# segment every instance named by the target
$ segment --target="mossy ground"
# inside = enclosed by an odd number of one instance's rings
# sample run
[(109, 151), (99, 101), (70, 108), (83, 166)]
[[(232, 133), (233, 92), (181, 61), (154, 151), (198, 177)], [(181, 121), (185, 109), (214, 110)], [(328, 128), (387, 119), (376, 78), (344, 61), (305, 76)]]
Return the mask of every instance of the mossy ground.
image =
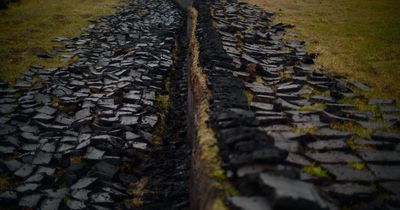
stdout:
[(65, 65), (72, 61), (61, 61), (59, 54), (51, 59), (44, 59), (37, 57), (37, 51), (50, 51), (56, 48), (63, 49), (63, 45), (52, 41), (58, 36), (73, 37), (79, 35), (81, 29), (89, 24), (91, 20), (95, 20), (102, 16), (110, 14), (115, 10), (115, 6), (119, 4), (122, 0), (25, 0), (21, 0), (16, 3), (10, 4), (7, 10), (0, 11), (0, 79), (13, 83), (25, 71), (33, 64), (41, 65), (45, 67), (59, 67)]
[(302, 170), (303, 172), (313, 176), (320, 177), (329, 177), (329, 175), (327, 171), (319, 166), (315, 164), (313, 164), (311, 165), (303, 166)]
[(152, 143), (157, 144), (161, 144), (163, 136), (167, 128), (167, 123), (166, 125), (168, 111), (170, 103), (170, 99), (169, 95), (158, 95), (156, 99), (156, 104), (160, 109), (159, 113), (158, 114), (159, 118), (158, 123), (157, 123), (155, 128), (154, 129), (152, 139)]
[(314, 0), (241, 0), (245, 2), (259, 5), (265, 9), (276, 13), (275, 23), (283, 22), (295, 25), (290, 31), (292, 35), (286, 38), (291, 39), (305, 40), (307, 49), (318, 54), (318, 63), (328, 71), (345, 76), (350, 79), (367, 83), (373, 87), (372, 96), (400, 98), (400, 55), (400, 0), (332, 0), (328, 1)]
[(353, 133), (360, 137), (370, 138), (373, 133), (373, 130), (371, 129), (367, 129), (356, 123), (348, 122), (343, 122), (339, 123), (332, 123), (330, 126), (334, 129), (340, 130), (343, 131), (348, 131)]
[(303, 127), (297, 127), (293, 128), (293, 131), (297, 133), (304, 133), (313, 134), (318, 131), (318, 127), (314, 126), (307, 126)]
[(326, 106), (325, 104), (321, 103), (316, 103), (311, 105), (305, 106), (300, 107), (300, 111), (321, 111), (325, 110)]
[(382, 113), (378, 106), (376, 105), (368, 105), (368, 100), (364, 98), (357, 98), (343, 97), (339, 102), (339, 103), (346, 104), (352, 104), (356, 106), (357, 108), (357, 109), (365, 111), (370, 111), (374, 113), (376, 115), (381, 115)]
[(349, 162), (348, 165), (353, 168), (355, 169), (367, 171), (368, 170), (365, 164), (366, 163), (358, 162)]

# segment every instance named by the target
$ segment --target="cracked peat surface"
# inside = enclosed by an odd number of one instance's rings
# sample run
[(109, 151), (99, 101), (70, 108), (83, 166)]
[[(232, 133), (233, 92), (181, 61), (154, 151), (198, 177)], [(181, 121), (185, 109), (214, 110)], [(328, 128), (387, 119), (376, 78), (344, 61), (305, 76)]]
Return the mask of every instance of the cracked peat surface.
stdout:
[[(197, 129), (188, 127), (188, 119), (194, 116), (188, 109), (188, 83), (189, 65), (186, 15), (173, 0), (127, 0), (115, 14), (104, 18), (84, 29), (79, 37), (64, 41), (68, 52), (78, 57), (77, 61), (64, 68), (48, 69), (33, 65), (13, 87), (0, 81), (0, 209), (78, 210), (82, 209), (105, 210), (111, 209), (166, 210), (187, 210), (197, 198), (190, 198), (191, 156), (191, 140), (186, 133)], [(198, 14), (196, 34), (199, 46), (199, 64), (206, 78), (210, 95), (207, 125), (215, 132), (224, 173), (235, 188), (235, 194), (223, 193), (226, 209), (238, 210), (333, 209), (400, 209), (400, 108), (394, 100), (368, 98), (358, 93), (369, 90), (368, 86), (329, 75), (314, 66), (314, 55), (307, 52), (302, 41), (285, 41), (283, 36), (288, 25), (272, 23), (273, 14), (255, 6), (233, 0), (201, 0), (193, 2)], [(177, 1), (183, 8), (192, 1)]]

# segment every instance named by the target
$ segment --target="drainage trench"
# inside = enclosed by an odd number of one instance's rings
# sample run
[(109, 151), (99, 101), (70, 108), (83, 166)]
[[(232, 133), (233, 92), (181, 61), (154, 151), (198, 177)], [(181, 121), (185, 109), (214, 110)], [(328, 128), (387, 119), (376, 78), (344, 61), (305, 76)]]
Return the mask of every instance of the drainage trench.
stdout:
[[(190, 110), (186, 109), (190, 103), (188, 99), (190, 92), (188, 88), (188, 51), (189, 33), (191, 29), (190, 21), (183, 16), (181, 26), (181, 30), (176, 40), (174, 52), (174, 66), (165, 82), (165, 88), (168, 94), (159, 105), (163, 106), (168, 105), (164, 111), (165, 119), (163, 123), (164, 130), (160, 136), (160, 141), (156, 148), (152, 153), (152, 156), (144, 170), (150, 175), (143, 192), (141, 209), (148, 210), (160, 209), (167, 210), (189, 210), (189, 186), (191, 162), (191, 146), (190, 137), (188, 132), (191, 126), (188, 123)], [(182, 15), (185, 16), (186, 8), (191, 4), (190, 1), (177, 1), (176, 3), (181, 7)]]
[(199, 53), (200, 45), (196, 35), (197, 11), (192, 5), (192, 1), (175, 0), (180, 8), (185, 12), (179, 35), (176, 44), (175, 67), (170, 76), (169, 98), (170, 102), (165, 123), (167, 125), (160, 144), (153, 153), (153, 158), (149, 161), (147, 174), (151, 174), (144, 190), (143, 202), (142, 206), (144, 210), (165, 209), (177, 210), (182, 209), (200, 210), (207, 209), (221, 209), (226, 208), (223, 201), (227, 190), (232, 185), (225, 178), (221, 178), (222, 169), (216, 140), (214, 132), (208, 125), (208, 116), (210, 93), (206, 83), (207, 79), (199, 62)]

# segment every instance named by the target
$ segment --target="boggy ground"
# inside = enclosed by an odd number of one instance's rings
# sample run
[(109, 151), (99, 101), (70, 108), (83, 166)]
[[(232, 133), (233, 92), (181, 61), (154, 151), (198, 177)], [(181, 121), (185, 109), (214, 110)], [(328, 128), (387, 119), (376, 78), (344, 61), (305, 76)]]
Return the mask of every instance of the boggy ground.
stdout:
[[(175, 93), (169, 98), (170, 91), (165, 89), (167, 82), (173, 80), (172, 90), (176, 93), (178, 89), (184, 91), (184, 74), (180, 72), (182, 65), (177, 65), (174, 51), (182, 20), (181, 12), (172, 1), (153, 1), (133, 0), (126, 2), (116, 14), (103, 18), (96, 24), (86, 28), (79, 38), (66, 41), (66, 49), (79, 57), (78, 61), (64, 68), (46, 69), (31, 67), (12, 87), (2, 82), (0, 90), (1, 99), (0, 104), (1, 120), (0, 135), (0, 164), (1, 182), (0, 191), (1, 209), (146, 209), (147, 201), (157, 201), (158, 206), (184, 210), (188, 206), (186, 195), (188, 191), (186, 162), (189, 154), (184, 139), (185, 113), (179, 112)], [(164, 129), (166, 123), (174, 123), (176, 127), (169, 125), (168, 129)], [(160, 178), (161, 174), (168, 178), (168, 182)], [(153, 184), (158, 184), (159, 189), (155, 192)], [(182, 183), (178, 188), (174, 188), (178, 182)], [(175, 120), (171, 115), (180, 115)], [(146, 192), (150, 192), (153, 197), (147, 196)], [(163, 197), (158, 201), (155, 196)]]

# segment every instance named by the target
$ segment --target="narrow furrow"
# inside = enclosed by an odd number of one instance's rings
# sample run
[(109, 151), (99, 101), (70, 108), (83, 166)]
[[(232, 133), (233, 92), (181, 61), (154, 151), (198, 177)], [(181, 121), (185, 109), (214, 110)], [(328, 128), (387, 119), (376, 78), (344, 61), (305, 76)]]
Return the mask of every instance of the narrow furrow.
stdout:
[(146, 170), (150, 175), (148, 184), (144, 192), (143, 203), (143, 209), (148, 210), (158, 209), (159, 210), (185, 210), (189, 209), (189, 178), (191, 155), (190, 143), (187, 137), (187, 100), (188, 68), (187, 53), (186, 30), (186, 20), (180, 30), (182, 30), (177, 40), (177, 49), (175, 55), (175, 64), (174, 69), (171, 73), (169, 79), (169, 106), (166, 113), (165, 130), (162, 134), (160, 143), (152, 154), (153, 159)]

